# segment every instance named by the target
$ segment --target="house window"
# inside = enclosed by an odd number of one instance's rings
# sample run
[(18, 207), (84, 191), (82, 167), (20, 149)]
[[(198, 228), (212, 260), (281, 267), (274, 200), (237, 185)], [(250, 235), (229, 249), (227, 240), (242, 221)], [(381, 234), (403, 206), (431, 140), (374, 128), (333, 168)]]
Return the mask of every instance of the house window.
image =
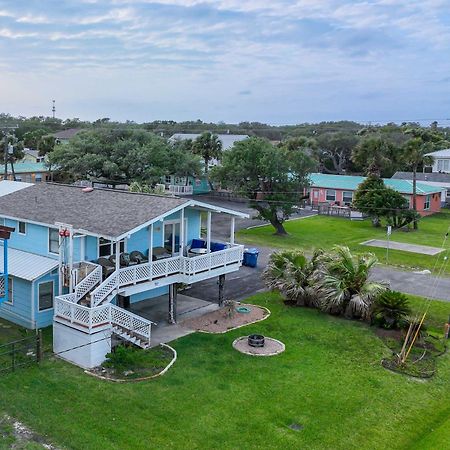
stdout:
[(429, 195), (428, 194), (425, 198), (424, 206), (424, 210), (429, 210), (430, 208), (431, 196)]
[(334, 190), (326, 190), (326, 200), (329, 201), (336, 201), (336, 191)]
[(343, 191), (342, 198), (343, 203), (348, 206), (353, 202), (353, 192), (351, 191)]
[[(116, 244), (109, 240), (104, 238), (100, 238), (99, 241), (99, 252), (98, 250), (99, 257), (106, 257), (112, 255), (116, 253)], [(123, 253), (125, 250), (125, 241), (121, 239), (120, 244), (120, 253)]]
[(166, 175), (165, 178), (165, 183), (167, 184), (171, 184), (171, 178), (173, 178), (169, 175)]
[(47, 310), (53, 307), (53, 285), (54, 285), (53, 281), (50, 281), (39, 284), (38, 293), (39, 311)]
[(57, 229), (53, 229), (49, 228), (49, 253), (58, 254), (59, 254), (59, 233)]
[(36, 174), (35, 178), (35, 182), (42, 182), (42, 174)]
[(8, 300), (4, 303), (7, 304), (13, 305), (13, 279), (12, 277), (8, 277)]
[(19, 221), (18, 224), (18, 233), (24, 235), (26, 234), (26, 223), (21, 221)]

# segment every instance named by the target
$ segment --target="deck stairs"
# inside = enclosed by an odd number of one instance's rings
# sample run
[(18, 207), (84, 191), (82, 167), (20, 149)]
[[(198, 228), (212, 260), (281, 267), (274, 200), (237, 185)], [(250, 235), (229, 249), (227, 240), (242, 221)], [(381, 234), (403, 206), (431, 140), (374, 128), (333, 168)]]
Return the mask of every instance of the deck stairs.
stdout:
[(137, 346), (141, 348), (146, 349), (150, 347), (150, 340), (148, 337), (144, 337), (128, 329), (117, 325), (112, 325), (112, 332), (119, 337), (124, 340)]

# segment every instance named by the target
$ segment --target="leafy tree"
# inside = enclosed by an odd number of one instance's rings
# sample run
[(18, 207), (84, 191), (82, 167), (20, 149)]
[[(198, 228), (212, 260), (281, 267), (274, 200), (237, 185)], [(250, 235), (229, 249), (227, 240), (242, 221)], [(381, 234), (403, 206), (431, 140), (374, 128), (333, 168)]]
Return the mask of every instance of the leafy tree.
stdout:
[(267, 266), (263, 273), (263, 278), (267, 287), (273, 290), (277, 290), (284, 295), (287, 300), (295, 301), (298, 306), (316, 306), (318, 303), (319, 295), (318, 290), (313, 278), (314, 273), (318, 269), (323, 251), (315, 251), (310, 259), (303, 252), (297, 251), (283, 251), (272, 253)]
[(346, 170), (351, 162), (352, 151), (358, 143), (359, 139), (355, 134), (344, 132), (336, 132), (332, 133), (325, 133), (317, 137), (317, 147), (316, 154), (323, 167), (324, 172), (336, 174), (343, 174)]
[(375, 226), (379, 226), (382, 218), (386, 219), (387, 223), (395, 228), (399, 228), (403, 227), (414, 220), (417, 214), (409, 209), (408, 201), (398, 192), (393, 189), (386, 187), (382, 179), (378, 176), (370, 175), (358, 186), (354, 196), (353, 205), (359, 211), (371, 217), (372, 221)]
[(395, 162), (397, 157), (398, 152), (393, 144), (382, 137), (370, 136), (361, 141), (354, 149), (351, 157), (354, 164), (368, 174), (379, 176), (392, 174), (396, 166)]
[(378, 297), (373, 306), (372, 313), (372, 320), (380, 326), (387, 329), (396, 329), (400, 328), (407, 323), (407, 318), (411, 311), (408, 297), (402, 293), (394, 291), (387, 290)]
[(356, 256), (352, 255), (348, 247), (340, 246), (335, 246), (330, 254), (325, 256), (325, 261), (317, 275), (318, 283), (322, 294), (322, 298), (320, 306), (322, 310), (334, 314), (344, 314), (348, 317), (353, 318), (361, 318), (366, 320), (370, 318), (372, 304), (379, 295), (388, 288), (385, 284), (372, 281), (369, 280), (371, 270), (378, 261), (374, 254), (369, 253)]
[(43, 129), (35, 129), (35, 130), (24, 133), (23, 138), (23, 142), (25, 147), (28, 147), (33, 149), (37, 149), (39, 144), (39, 143), (43, 137), (44, 136), (48, 134), (48, 131)]
[(53, 150), (55, 146), (55, 143), (56, 139), (52, 136), (54, 135), (43, 135), (37, 142), (37, 148), (40, 156), (44, 156)]
[(222, 154), (222, 144), (217, 135), (213, 134), (210, 132), (204, 132), (194, 141), (192, 145), (192, 149), (193, 153), (201, 156), (204, 161), (205, 166), (205, 173), (208, 173), (209, 166), (209, 162), (213, 159), (220, 159)]
[(57, 145), (49, 155), (49, 164), (57, 165), (60, 169), (74, 179), (84, 178), (93, 179), (104, 178), (112, 180), (124, 180), (137, 181), (147, 184), (153, 184), (158, 182), (161, 176), (167, 174), (170, 146), (165, 140), (151, 133), (141, 130), (105, 128), (101, 128), (78, 133), (72, 138), (68, 145)]
[(203, 165), (200, 156), (192, 154), (192, 140), (186, 140), (175, 142), (169, 151), (168, 172), (176, 176), (185, 177), (187, 186), (189, 177), (196, 177), (202, 175)]
[(294, 212), (294, 205), (298, 203), (304, 189), (308, 184), (308, 175), (315, 165), (314, 161), (301, 150), (293, 152), (283, 147), (275, 147), (267, 140), (253, 137), (236, 143), (232, 149), (224, 153), (221, 166), (213, 169), (213, 178), (222, 183), (222, 186), (230, 188), (234, 192), (249, 199), (251, 205), (258, 213), (258, 217), (271, 223), (278, 235), (287, 235), (283, 223)]

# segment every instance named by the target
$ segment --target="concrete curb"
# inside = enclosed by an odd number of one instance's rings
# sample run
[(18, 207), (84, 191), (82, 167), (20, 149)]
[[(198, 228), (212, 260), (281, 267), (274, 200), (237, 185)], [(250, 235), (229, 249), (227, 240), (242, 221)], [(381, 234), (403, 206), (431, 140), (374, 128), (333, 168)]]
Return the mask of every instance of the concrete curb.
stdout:
[(271, 311), (267, 308), (263, 306), (260, 305), (246, 304), (241, 303), (240, 305), (245, 306), (251, 306), (260, 308), (265, 310), (268, 314), (262, 318), (252, 322), (244, 324), (232, 328), (226, 329), (228, 330), (218, 332), (214, 332), (202, 330), (193, 330), (196, 332), (207, 334), (224, 334), (237, 329), (257, 323), (267, 319), (271, 315)]
[(264, 354), (259, 354), (248, 352), (242, 351), (236, 348), (235, 344), (240, 341), (249, 337), (247, 336), (241, 336), (233, 341), (232, 345), (235, 350), (241, 353), (246, 355), (260, 357), (275, 356), (280, 354), (284, 352), (285, 350), (285, 344), (282, 342), (276, 339), (268, 337), (264, 338), (267, 340), (270, 340), (277, 343), (281, 345), (281, 350), (277, 352), (268, 353)]
[[(313, 217), (317, 216), (319, 214), (315, 213), (317, 214), (313, 214), (306, 216), (288, 219), (284, 222), (289, 222), (291, 221), (307, 219)], [(267, 224), (256, 225), (245, 228), (245, 230), (248, 230), (261, 227), (270, 226), (270, 224), (269, 223), (265, 223)]]
[(169, 349), (172, 351), (173, 355), (172, 359), (166, 367), (160, 372), (156, 374), (147, 377), (143, 377), (139, 378), (126, 380), (127, 379), (115, 379), (102, 376), (89, 371), (90, 370), (84, 370), (84, 373), (101, 380), (119, 383), (131, 383), (144, 381), (156, 378), (161, 376), (165, 374), (173, 365), (177, 359), (177, 353), (175, 349), (167, 344), (161, 343), (160, 345)]

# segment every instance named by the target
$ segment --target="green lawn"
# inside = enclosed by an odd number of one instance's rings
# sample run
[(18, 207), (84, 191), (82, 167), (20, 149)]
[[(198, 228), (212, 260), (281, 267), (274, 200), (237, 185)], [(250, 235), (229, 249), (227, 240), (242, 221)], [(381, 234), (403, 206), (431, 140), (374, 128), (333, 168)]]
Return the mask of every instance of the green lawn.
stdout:
[[(330, 316), (311, 309), (286, 307), (277, 294), (261, 293), (248, 300), (266, 306), (273, 312), (266, 321), (221, 335), (195, 334), (178, 340), (173, 344), (178, 352), (178, 360), (166, 376), (142, 383), (118, 384), (98, 380), (84, 374), (82, 370), (51, 357), (38, 366), (1, 377), (0, 410), (20, 420), (56, 444), (73, 449), (260, 449), (363, 449), (386, 448), (392, 449), (441, 448), (448, 442), (450, 410), (450, 359), (448, 355), (439, 358), (437, 375), (429, 381), (418, 381), (384, 370), (380, 364), (381, 358), (388, 355), (387, 349), (368, 327), (361, 323)], [(260, 358), (240, 354), (230, 347), (234, 338), (251, 332), (260, 332), (282, 340), (286, 345), (286, 352), (276, 357)], [(448, 315), (450, 305), (436, 302), (432, 318), (443, 323)], [(301, 424), (305, 429), (293, 432), (288, 426), (293, 423)], [(420, 306), (419, 299), (414, 299), (414, 306)]]
[[(289, 235), (285, 237), (275, 236), (273, 227), (267, 226), (240, 231), (238, 235), (241, 241), (251, 245), (279, 248), (299, 248), (310, 251), (316, 248), (328, 249), (337, 244), (347, 245), (351, 250), (359, 252), (372, 252), (377, 255), (381, 263), (386, 263), (386, 249), (362, 246), (361, 243), (370, 239), (386, 239), (386, 230), (382, 228), (374, 228), (369, 220), (359, 221), (352, 221), (343, 218), (323, 216), (315, 216), (307, 218), (289, 221), (284, 224)], [(441, 248), (444, 237), (450, 225), (450, 211), (446, 211), (421, 219), (418, 232), (393, 231), (390, 240), (432, 246)], [(399, 266), (433, 270), (438, 256), (429, 256), (395, 250), (389, 250), (389, 264)], [(450, 249), (450, 238), (446, 245), (446, 249)], [(446, 272), (450, 274), (450, 263), (446, 268)]]

